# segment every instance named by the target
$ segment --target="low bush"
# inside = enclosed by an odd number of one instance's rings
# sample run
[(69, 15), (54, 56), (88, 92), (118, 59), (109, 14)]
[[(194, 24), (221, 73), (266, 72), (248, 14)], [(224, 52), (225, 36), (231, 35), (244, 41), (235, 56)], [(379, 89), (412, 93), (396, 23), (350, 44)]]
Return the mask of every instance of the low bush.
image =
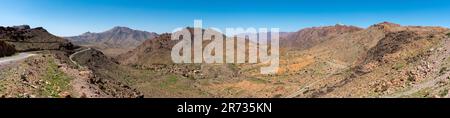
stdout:
[(14, 55), (16, 51), (14, 47), (14, 46), (11, 45), (6, 43), (7, 42), (1, 41), (0, 42), (0, 57), (9, 56), (13, 55), (13, 53)]

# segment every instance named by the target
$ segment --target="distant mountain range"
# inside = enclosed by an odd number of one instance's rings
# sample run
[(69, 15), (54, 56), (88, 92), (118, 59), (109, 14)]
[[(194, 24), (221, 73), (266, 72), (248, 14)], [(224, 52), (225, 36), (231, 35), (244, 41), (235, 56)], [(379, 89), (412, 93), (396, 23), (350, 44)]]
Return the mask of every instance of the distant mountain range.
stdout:
[[(137, 30), (131, 29), (127, 27), (120, 27), (118, 26), (104, 32), (98, 33), (87, 32), (81, 35), (77, 36), (70, 37), (66, 37), (66, 39), (68, 39), (72, 42), (77, 45), (88, 46), (95, 47), (101, 50), (105, 53), (122, 53), (134, 48), (142, 43), (146, 40), (155, 38), (155, 37), (159, 35), (157, 33)], [(114, 55), (116, 54), (111, 54)]]

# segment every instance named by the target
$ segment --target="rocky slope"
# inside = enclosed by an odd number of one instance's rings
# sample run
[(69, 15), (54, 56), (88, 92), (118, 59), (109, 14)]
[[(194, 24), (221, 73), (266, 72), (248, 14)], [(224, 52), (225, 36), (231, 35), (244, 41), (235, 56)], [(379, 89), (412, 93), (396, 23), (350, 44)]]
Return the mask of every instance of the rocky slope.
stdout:
[[(14, 27), (0, 27), (0, 42), (1, 54), (11, 55), (15, 49), (20, 52), (25, 52), (31, 55), (24, 58), (9, 58), (7, 62), (0, 64), (0, 97), (17, 98), (65, 98), (69, 97), (106, 98), (132, 98), (143, 97), (140, 93), (125, 84), (121, 83), (117, 76), (105, 76), (102, 70), (117, 70), (117, 65), (99, 51), (91, 50), (81, 53), (83, 48), (79, 48), (71, 44), (68, 40), (52, 35), (42, 28), (36, 28), (32, 29), (28, 26), (18, 26)], [(71, 59), (76, 57), (76, 61)], [(103, 65), (99, 65), (98, 63), (103, 63)], [(97, 63), (91, 63), (96, 61)]]
[[(312, 74), (306, 88), (301, 88), (301, 92), (297, 95), (304, 97), (377, 97), (388, 96), (402, 93), (401, 91), (415, 90), (421, 84), (441, 78), (440, 76), (447, 76), (445, 69), (439, 74), (440, 68), (447, 68), (437, 60), (444, 60), (449, 56), (443, 55), (449, 51), (444, 48), (448, 47), (447, 40), (449, 40), (445, 34), (449, 32), (447, 28), (435, 27), (406, 26), (385, 22), (374, 25), (366, 29), (359, 31), (342, 35), (320, 44), (307, 50), (307, 55), (314, 57), (311, 63), (299, 70), (326, 72), (321, 74)], [(425, 90), (430, 95), (422, 96), (413, 95), (424, 91), (419, 91), (413, 92), (395, 97), (435, 97), (436, 93), (442, 93), (442, 89), (434, 91), (430, 91), (425, 88), (419, 90)], [(446, 82), (441, 82), (444, 87)], [(324, 65), (319, 63), (329, 63)], [(431, 85), (436, 87), (437, 85)]]
[(88, 50), (77, 54), (73, 59), (79, 64), (89, 68), (95, 76), (89, 79), (89, 82), (97, 86), (104, 92), (109, 95), (113, 97), (121, 97), (130, 98), (143, 97), (137, 90), (133, 89), (120, 81), (123, 76), (127, 76), (127, 72), (125, 72), (125, 69), (121, 69), (120, 65), (112, 59), (106, 56), (100, 51), (93, 49)]
[[(200, 78), (204, 78), (207, 76), (218, 76), (229, 77), (233, 76), (235, 72), (229, 68), (227, 64), (221, 65), (209, 66), (201, 64), (175, 64), (172, 62), (171, 55), (172, 47), (180, 41), (175, 40), (171, 40), (171, 34), (167, 33), (159, 36), (151, 40), (147, 40), (139, 46), (133, 50), (118, 56), (117, 60), (123, 65), (129, 65), (155, 70), (168, 72), (172, 73), (176, 73), (188, 77)], [(206, 45), (208, 41), (204, 41), (204, 45)], [(219, 72), (218, 68), (224, 69)], [(193, 28), (190, 28), (190, 31), (193, 32)], [(198, 76), (201, 75), (202, 77)]]
[(68, 40), (55, 36), (46, 31), (45, 29), (40, 27), (36, 28), (31, 28), (26, 25), (22, 25), (24, 26), (6, 27), (0, 27), (0, 41), (3, 41), (8, 43), (14, 46), (16, 50), (21, 52), (26, 51), (47, 50), (70, 50), (75, 48)]
[(317, 27), (307, 28), (303, 29), (297, 32), (287, 33), (280, 33), (281, 40), (282, 40), (280, 45), (296, 49), (306, 49), (314, 46), (315, 45), (343, 34), (348, 33), (354, 32), (362, 30), (363, 29), (354, 26), (336, 25), (334, 26)]
[(144, 42), (136, 48), (133, 50), (127, 53), (120, 55), (118, 58), (122, 64), (127, 64), (125, 65), (134, 64), (144, 65), (147, 64), (171, 64), (172, 62), (170, 57), (170, 53), (172, 48), (178, 41), (172, 41), (170, 37), (171, 34), (161, 34), (161, 35), (157, 37), (152, 40), (148, 40)]
[(142, 97), (141, 95), (126, 85), (122, 84), (113, 78), (107, 78), (97, 75), (97, 73), (88, 68), (77, 68), (69, 63), (65, 59), (66, 57), (63, 52), (53, 51), (47, 52), (47, 51), (25, 59), (9, 64), (4, 67), (0, 68), (0, 97), (13, 98), (131, 98)]

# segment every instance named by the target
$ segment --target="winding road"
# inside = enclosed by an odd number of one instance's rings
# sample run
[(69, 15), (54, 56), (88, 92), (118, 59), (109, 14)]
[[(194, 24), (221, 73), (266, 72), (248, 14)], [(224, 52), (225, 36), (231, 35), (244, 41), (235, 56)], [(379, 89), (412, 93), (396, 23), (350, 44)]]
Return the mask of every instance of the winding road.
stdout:
[[(18, 61), (34, 56), (35, 56), (38, 54), (34, 54), (29, 52), (22, 52), (24, 53), (19, 53), (12, 56), (5, 57), (1, 57), (0, 60), (0, 67), (4, 65), (12, 63)], [(80, 66), (77, 62), (73, 60), (73, 57), (77, 54), (90, 50), (92, 49), (90, 48), (89, 48), (73, 53), (74, 54), (70, 55), (70, 59), (72, 62), (73, 63), (79, 66)]]
[(86, 48), (88, 49), (84, 49), (74, 53), (69, 56), (70, 61), (74, 64), (78, 66), (80, 68), (84, 67), (82, 66), (75, 61), (73, 59), (74, 56), (78, 54), (86, 51), (91, 50), (91, 48)]

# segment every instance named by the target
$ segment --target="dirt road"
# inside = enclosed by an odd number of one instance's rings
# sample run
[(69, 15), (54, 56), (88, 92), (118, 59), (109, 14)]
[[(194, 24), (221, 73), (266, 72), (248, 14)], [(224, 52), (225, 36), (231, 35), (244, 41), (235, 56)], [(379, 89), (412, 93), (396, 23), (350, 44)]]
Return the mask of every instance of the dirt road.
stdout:
[(0, 68), (11, 63), (25, 59), (29, 57), (37, 55), (38, 54), (26, 53), (19, 53), (17, 54), (12, 56), (6, 57), (4, 57), (0, 58)]
[(81, 50), (70, 55), (69, 58), (72, 63), (76, 65), (80, 68), (84, 67), (83, 66), (78, 64), (77, 62), (73, 60), (73, 57), (78, 54), (86, 51), (91, 50), (91, 48), (86, 48), (88, 49)]

